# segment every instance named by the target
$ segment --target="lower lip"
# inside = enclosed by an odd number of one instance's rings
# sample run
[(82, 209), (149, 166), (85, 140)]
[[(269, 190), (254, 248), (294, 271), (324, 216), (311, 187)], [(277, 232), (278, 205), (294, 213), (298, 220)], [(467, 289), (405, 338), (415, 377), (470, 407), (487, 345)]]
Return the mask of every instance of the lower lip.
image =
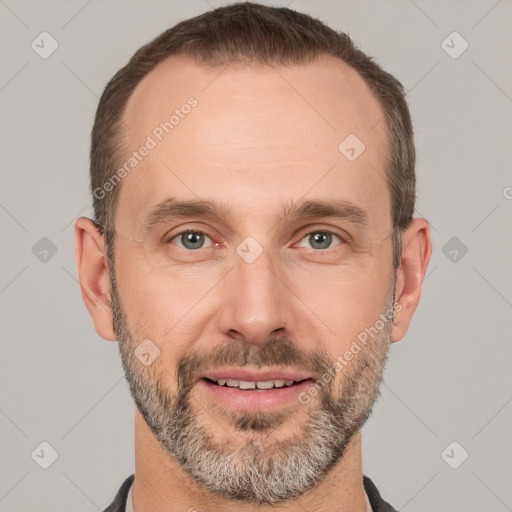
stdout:
[(201, 379), (198, 384), (209, 393), (217, 400), (239, 411), (248, 412), (271, 410), (294, 402), (300, 403), (298, 399), (300, 393), (305, 391), (314, 384), (313, 380), (307, 379), (301, 382), (288, 387), (274, 388), (267, 390), (242, 390), (238, 388), (217, 385), (205, 379)]

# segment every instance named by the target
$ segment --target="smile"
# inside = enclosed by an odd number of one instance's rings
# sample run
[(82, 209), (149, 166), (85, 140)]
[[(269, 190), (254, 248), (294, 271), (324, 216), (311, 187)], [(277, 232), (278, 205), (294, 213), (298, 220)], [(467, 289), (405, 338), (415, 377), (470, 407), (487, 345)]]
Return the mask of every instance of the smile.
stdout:
[(237, 388), (243, 390), (267, 390), (277, 388), (289, 387), (293, 385), (299, 383), (292, 380), (278, 380), (256, 381), (258, 382), (251, 381), (247, 381), (231, 379), (217, 379), (216, 384), (220, 386), (224, 386), (232, 388)]
[(208, 402), (220, 403), (237, 412), (260, 412), (273, 410), (292, 405), (302, 405), (298, 396), (314, 384), (314, 380), (310, 378), (297, 381), (290, 379), (276, 379), (252, 381), (244, 380), (219, 378), (215, 380), (203, 377), (197, 382), (199, 389), (206, 393)]

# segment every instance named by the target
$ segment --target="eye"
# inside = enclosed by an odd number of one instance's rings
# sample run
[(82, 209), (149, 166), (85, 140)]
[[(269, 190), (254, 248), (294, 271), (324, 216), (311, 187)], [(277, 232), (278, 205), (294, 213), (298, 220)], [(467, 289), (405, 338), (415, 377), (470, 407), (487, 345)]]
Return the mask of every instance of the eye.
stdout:
[(299, 246), (305, 247), (302, 244), (305, 240), (312, 245), (309, 247), (315, 250), (320, 250), (329, 249), (333, 241), (333, 237), (338, 239), (342, 243), (346, 243), (341, 236), (336, 234), (329, 231), (322, 231), (314, 231), (308, 234), (303, 238), (299, 244)]
[[(191, 251), (206, 248), (210, 248), (219, 245), (213, 243), (212, 239), (204, 232), (196, 230), (187, 230), (170, 237), (165, 243), (167, 244), (172, 243), (183, 249)], [(314, 250), (324, 250), (332, 248), (332, 244), (336, 239), (339, 241), (337, 245), (342, 245), (347, 242), (339, 235), (329, 231), (321, 230), (309, 232), (299, 243), (300, 247), (308, 247)], [(303, 243), (311, 244), (309, 246)]]
[(211, 242), (211, 238), (203, 232), (199, 231), (184, 231), (174, 236), (165, 243), (170, 243), (176, 240), (176, 245), (184, 249), (194, 250), (212, 246), (212, 244), (204, 246), (207, 239)]

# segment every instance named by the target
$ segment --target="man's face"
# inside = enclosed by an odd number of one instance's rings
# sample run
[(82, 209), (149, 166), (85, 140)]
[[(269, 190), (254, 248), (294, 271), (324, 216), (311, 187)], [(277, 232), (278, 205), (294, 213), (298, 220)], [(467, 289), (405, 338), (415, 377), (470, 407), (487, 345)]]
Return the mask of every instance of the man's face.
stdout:
[[(135, 90), (124, 113), (130, 154), (151, 138), (156, 144), (123, 181), (115, 219), (115, 269), (111, 267), (113, 316), (127, 378), (140, 412), (162, 445), (194, 479), (207, 489), (229, 498), (273, 502), (301, 495), (340, 460), (354, 434), (360, 430), (376, 397), (389, 343), (394, 294), (389, 193), (384, 179), (388, 153), (383, 112), (362, 79), (344, 64), (327, 56), (305, 67), (234, 66), (211, 71), (182, 57), (174, 57), (157, 67)], [(194, 213), (173, 217), (161, 216), (149, 227), (149, 214), (171, 197), (176, 201), (206, 201), (216, 206), (220, 216), (204, 216)], [(309, 201), (350, 205), (339, 218), (317, 210), (314, 216), (292, 216), (293, 206)], [(180, 120), (167, 134), (156, 128), (192, 97), (198, 102), (194, 108), (181, 110)], [(362, 154), (337, 148), (352, 133), (366, 145)], [(149, 356), (135, 357), (134, 350), (144, 341)], [(375, 334), (362, 343), (361, 333), (372, 327)], [(344, 355), (353, 347), (353, 358)]]

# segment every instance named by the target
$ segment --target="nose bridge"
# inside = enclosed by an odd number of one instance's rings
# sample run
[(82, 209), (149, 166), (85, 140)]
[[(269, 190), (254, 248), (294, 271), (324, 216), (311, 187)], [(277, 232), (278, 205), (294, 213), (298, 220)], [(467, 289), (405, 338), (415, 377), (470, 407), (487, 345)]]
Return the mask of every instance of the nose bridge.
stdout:
[(268, 340), (269, 336), (276, 330), (288, 328), (290, 317), (288, 306), (290, 297), (285, 285), (283, 277), (279, 276), (279, 265), (271, 252), (266, 250), (261, 251), (250, 239), (238, 247), (234, 259), (234, 266), (225, 289), (219, 320), (219, 325), (224, 335), (232, 335), (235, 331), (244, 337), (248, 342), (261, 344)]

